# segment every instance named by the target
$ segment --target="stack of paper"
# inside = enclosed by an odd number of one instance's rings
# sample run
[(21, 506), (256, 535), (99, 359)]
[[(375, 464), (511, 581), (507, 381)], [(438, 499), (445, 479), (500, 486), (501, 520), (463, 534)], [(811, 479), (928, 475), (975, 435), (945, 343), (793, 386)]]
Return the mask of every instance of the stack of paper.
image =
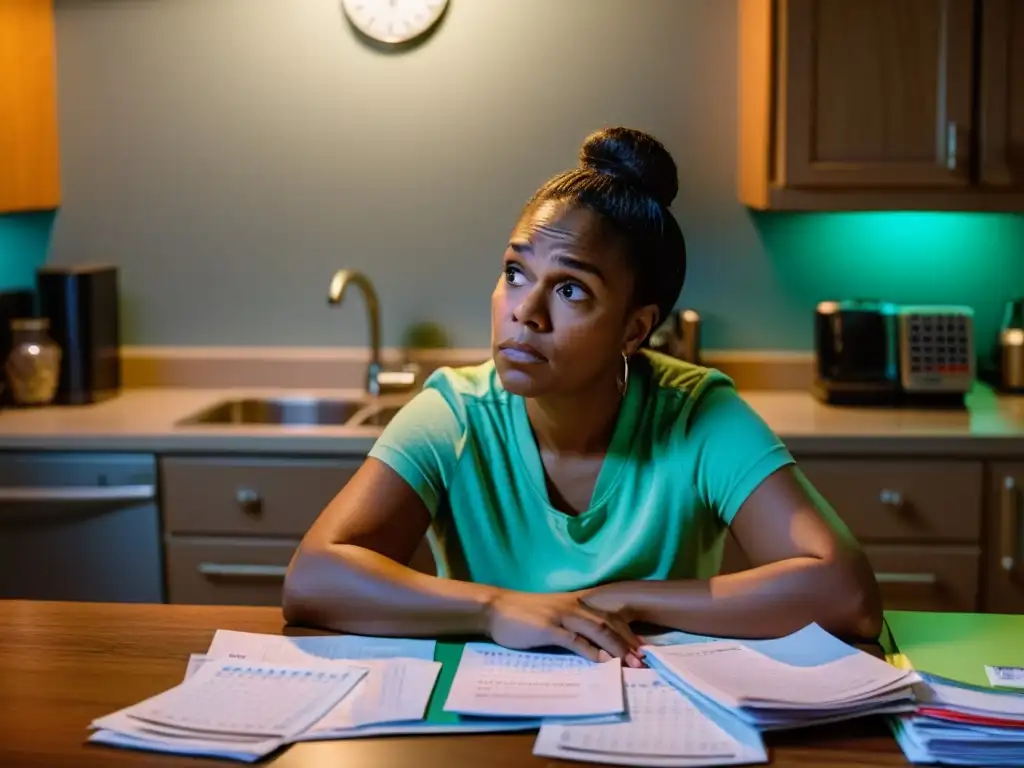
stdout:
[(628, 715), (623, 721), (605, 724), (543, 724), (534, 747), (534, 755), (551, 758), (623, 765), (652, 766), (662, 768), (767, 763), (767, 753), (758, 731), (731, 716), (723, 716), (719, 711), (688, 698), (665, 681), (654, 670), (625, 668), (622, 671), (626, 694)]
[(295, 741), (318, 740), (407, 732), (399, 724), (421, 724), (442, 665), (433, 660), (436, 641), (426, 640), (338, 635), (290, 637), (223, 630), (217, 630), (206, 654), (191, 656), (186, 676), (210, 659), (230, 659), (290, 664), (314, 668), (320, 666), (340, 663), (356, 663), (366, 671), (366, 677), (349, 696), (342, 700), (310, 728), (295, 737)]
[(541, 653), (511, 650), (489, 643), (468, 643), (465, 648), (445, 704), (446, 711), (462, 715), (511, 718), (589, 718), (624, 714), (625, 709), (620, 658), (601, 663), (595, 663), (573, 654)]
[(306, 667), (227, 660), (215, 660), (205, 663), (183, 682), (161, 693), (94, 721), (90, 727), (98, 730), (89, 739), (94, 742), (174, 753), (225, 757), (253, 762), (292, 740), (316, 723), (351, 692), (366, 674), (366, 670), (356, 666), (336, 664), (315, 669)]
[(842, 720), (872, 714), (912, 711), (915, 705), (913, 685), (922, 679), (912, 670), (898, 669), (837, 639), (813, 623), (788, 637), (757, 641), (709, 640), (668, 645), (653, 645), (645, 648), (647, 662), (683, 692), (701, 698), (762, 730), (792, 728)]
[(940, 763), (954, 765), (1024, 765), (1024, 694), (1007, 691), (999, 691), (959, 682), (922, 672), (923, 682), (917, 686), (918, 711), (893, 717), (889, 719), (895, 736), (908, 760), (917, 763)]

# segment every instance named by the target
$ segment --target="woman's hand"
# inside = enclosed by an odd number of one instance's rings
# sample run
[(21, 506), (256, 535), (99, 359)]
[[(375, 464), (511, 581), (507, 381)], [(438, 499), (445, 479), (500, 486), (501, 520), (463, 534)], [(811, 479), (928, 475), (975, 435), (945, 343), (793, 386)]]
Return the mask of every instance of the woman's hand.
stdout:
[(615, 613), (602, 611), (582, 604), (581, 593), (529, 593), (503, 590), (499, 592), (490, 605), (487, 625), (489, 635), (497, 644), (514, 649), (527, 649), (545, 646), (559, 646), (575, 652), (591, 661), (600, 662), (619, 656), (627, 666), (642, 668), (641, 640), (634, 634), (625, 620)]

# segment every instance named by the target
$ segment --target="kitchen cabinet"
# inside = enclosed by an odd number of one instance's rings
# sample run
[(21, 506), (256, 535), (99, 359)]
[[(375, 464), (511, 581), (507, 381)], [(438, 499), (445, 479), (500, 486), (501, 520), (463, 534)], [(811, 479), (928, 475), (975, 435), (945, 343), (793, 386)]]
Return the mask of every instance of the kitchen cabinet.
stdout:
[[(359, 455), (328, 458), (217, 455), (209, 456), (163, 456), (160, 462), (160, 479), (165, 538), (167, 594), (170, 603), (254, 605), (280, 605), (285, 572), (298, 543), (320, 513), (355, 473), (366, 457)], [(409, 565), (421, 571), (433, 572), (433, 562), (426, 540)]]
[(980, 73), (980, 125), (981, 179), (984, 184), (1020, 192), (1024, 191), (1024, 0), (985, 0), (982, 6)]
[(985, 522), (985, 537), (988, 555), (985, 562), (983, 603), (985, 611), (996, 613), (1024, 613), (1024, 504), (1021, 499), (1024, 488), (1024, 462), (997, 462), (990, 465), (988, 476), (988, 492)]
[(54, 209), (60, 203), (60, 179), (57, 117), (55, 32), (52, 0), (0, 0), (0, 170), (0, 213)]
[(743, 204), (761, 210), (951, 210), (1024, 211), (1020, 140), (1024, 136), (1022, 59), (1024, 46), (1024, 0), (975, 1), (970, 0), (741, 0), (739, 22), (739, 128), (738, 193)]
[[(927, 459), (809, 458), (796, 457), (806, 476), (860, 542), (874, 570), (886, 609), (945, 611), (978, 611), (982, 602), (979, 584), (982, 561), (983, 502), (985, 481), (984, 462), (977, 460)], [(721, 572), (733, 572), (750, 566), (734, 538), (728, 535)]]
[(295, 548), (318, 515), (354, 474), (362, 458), (332, 459), (225, 455), (221, 456), (165, 456), (160, 461), (163, 516), (165, 531), (168, 602), (175, 603), (258, 605), (280, 605), (283, 576)]

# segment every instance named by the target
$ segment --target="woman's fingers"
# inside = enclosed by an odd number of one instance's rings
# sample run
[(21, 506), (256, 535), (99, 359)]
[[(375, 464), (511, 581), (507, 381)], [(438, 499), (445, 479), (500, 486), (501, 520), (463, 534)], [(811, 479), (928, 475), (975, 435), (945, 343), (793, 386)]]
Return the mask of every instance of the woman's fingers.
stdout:
[(606, 615), (607, 619), (621, 636), (629, 643), (631, 650), (638, 652), (644, 643), (639, 636), (636, 635), (626, 621), (620, 617), (614, 614)]
[[(581, 605), (577, 612), (582, 618), (596, 628), (600, 633), (605, 642), (600, 641), (588, 634), (591, 639), (596, 641), (613, 655), (621, 657), (627, 665), (636, 668), (641, 668), (645, 666), (642, 660), (643, 653), (640, 649), (643, 643), (624, 620), (614, 614), (606, 614), (600, 611)], [(609, 642), (615, 645), (615, 650), (609, 646)]]
[(632, 631), (627, 622), (618, 617), (613, 616), (608, 619), (621, 635), (627, 638), (633, 638), (636, 642), (631, 644), (631, 650), (624, 658), (624, 662), (629, 666), (636, 668), (643, 668), (645, 665), (643, 661), (644, 654), (641, 647), (643, 643)]
[(611, 656), (605, 651), (592, 643), (581, 635), (571, 630), (559, 627), (551, 627), (552, 644), (574, 652), (587, 659), (594, 662), (601, 662), (610, 660)]
[(597, 625), (607, 627), (613, 631), (626, 643), (630, 650), (638, 651), (643, 644), (640, 639), (632, 630), (627, 622), (614, 613), (607, 613), (581, 604), (576, 611), (587, 617)]
[(562, 620), (563, 627), (584, 636), (590, 642), (608, 652), (611, 656), (623, 658), (632, 651), (628, 642), (614, 628), (607, 619), (588, 611), (582, 610), (565, 615)]

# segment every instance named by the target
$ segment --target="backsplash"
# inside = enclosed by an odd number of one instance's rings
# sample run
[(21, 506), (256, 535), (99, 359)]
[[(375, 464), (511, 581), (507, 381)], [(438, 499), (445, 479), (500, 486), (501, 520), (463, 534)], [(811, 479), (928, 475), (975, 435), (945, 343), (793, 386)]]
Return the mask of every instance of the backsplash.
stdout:
[[(809, 348), (812, 342), (810, 321), (816, 302), (823, 298), (877, 298), (905, 303), (945, 303), (970, 305), (975, 311), (975, 328), (979, 351), (985, 353), (994, 343), (1005, 301), (1024, 295), (1024, 216), (1009, 214), (884, 212), (868, 213), (793, 215), (755, 214), (756, 226), (771, 270), (766, 290), (774, 293), (785, 317), (776, 320), (786, 329), (794, 347)], [(748, 329), (735, 328), (735, 338), (760, 338), (766, 343), (771, 332), (755, 327)], [(746, 282), (745, 290), (759, 290), (753, 282)], [(767, 343), (753, 345), (738, 343), (734, 346), (771, 346)]]
[(31, 288), (35, 281), (35, 268), (45, 261), (49, 245), (54, 215), (53, 211), (6, 215), (0, 215), (0, 290)]
[(813, 307), (822, 296), (882, 296), (899, 301), (963, 302), (975, 306), (982, 347), (994, 333), (1003, 300), (1024, 289), (1024, 217), (955, 214), (752, 214), (736, 202), (736, 3), (723, 0), (561, 0), (495, 0), (454, 3), (436, 34), (418, 49), (391, 56), (362, 45), (346, 26), (337, 0), (223, 0), (201, 3), (109, 3), (56, 0), (64, 202), (54, 230), (52, 257), (55, 262), (112, 261), (120, 264), (125, 342), (146, 345), (364, 345), (368, 331), (360, 297), (330, 309), (325, 300), (330, 276), (339, 266), (364, 270), (381, 296), (384, 344), (399, 345), (416, 323), (437, 323), (455, 347), (485, 347), (489, 337), (489, 300), (507, 235), (524, 200), (546, 177), (572, 164), (583, 135), (606, 124), (624, 123), (648, 130), (664, 140), (680, 165), (680, 193), (674, 207), (690, 246), (689, 276), (681, 301), (706, 317), (706, 348), (809, 350)]

